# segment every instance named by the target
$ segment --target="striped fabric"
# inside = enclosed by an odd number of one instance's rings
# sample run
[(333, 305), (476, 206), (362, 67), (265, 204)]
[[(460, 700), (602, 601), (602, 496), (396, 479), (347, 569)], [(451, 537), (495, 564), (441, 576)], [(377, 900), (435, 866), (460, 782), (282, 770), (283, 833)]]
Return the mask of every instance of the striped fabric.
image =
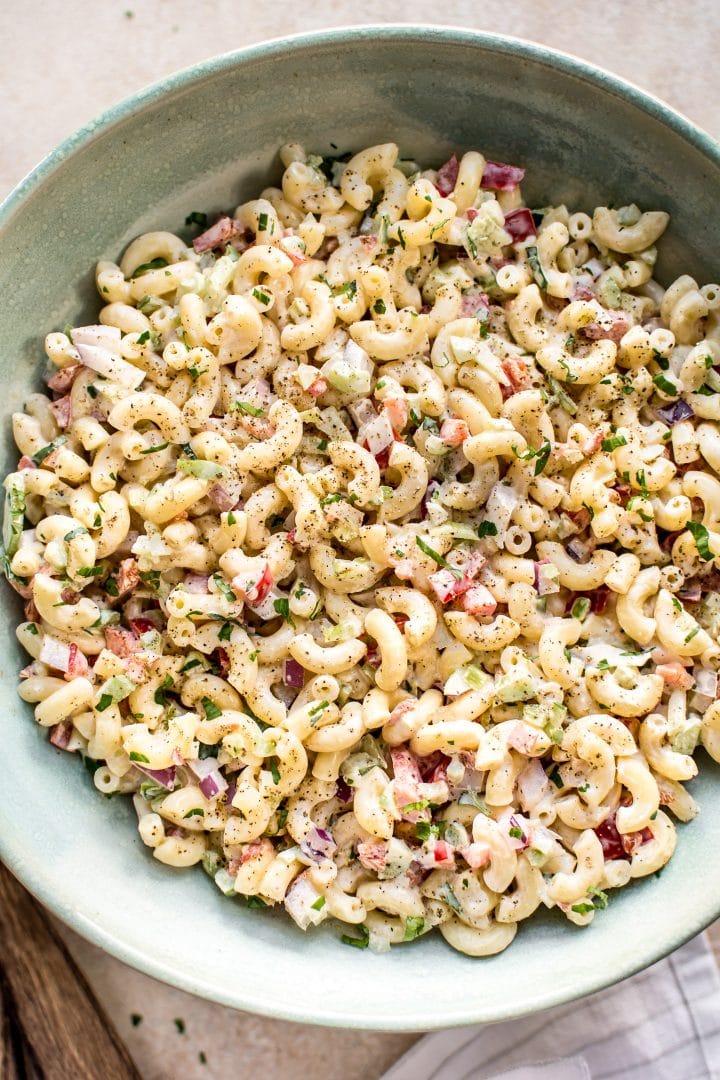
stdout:
[(703, 935), (643, 972), (610, 989), (573, 1003), (519, 1020), (482, 1026), (454, 1029), (425, 1036), (386, 1073), (382, 1080), (603, 1080), (720, 1080), (720, 977), (711, 951)]

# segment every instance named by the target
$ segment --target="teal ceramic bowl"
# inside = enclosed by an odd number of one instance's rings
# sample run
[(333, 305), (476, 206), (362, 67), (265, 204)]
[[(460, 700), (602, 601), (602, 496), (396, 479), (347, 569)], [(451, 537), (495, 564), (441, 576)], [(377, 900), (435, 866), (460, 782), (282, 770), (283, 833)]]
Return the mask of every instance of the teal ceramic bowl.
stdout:
[[(3, 380), (4, 471), (17, 460), (9, 437), (9, 416), (38, 383), (44, 364), (42, 341), (48, 329), (95, 319), (92, 268), (98, 257), (115, 257), (134, 235), (149, 228), (179, 228), (189, 210), (230, 208), (279, 175), (276, 148), (290, 138), (322, 154), (395, 139), (405, 155), (438, 164), (456, 149), (479, 147), (490, 157), (526, 165), (530, 206), (565, 200), (581, 208), (631, 199), (672, 213), (659, 273), (665, 281), (681, 270), (718, 281), (717, 244), (709, 243), (720, 187), (720, 150), (711, 140), (667, 107), (617, 79), (573, 59), (520, 41), (441, 28), (388, 27), (333, 31), (273, 42), (204, 63), (138, 94), (62, 144), (12, 195), (0, 213), (0, 368)], [(352, 1027), (416, 1030), (517, 1017), (600, 989), (652, 963), (706, 926), (720, 911), (720, 773), (707, 759), (693, 788), (703, 813), (680, 831), (677, 852), (659, 880), (653, 877), (618, 892), (589, 929), (579, 930), (551, 913), (523, 924), (511, 949), (492, 959), (472, 960), (449, 949), (438, 934), (380, 956), (340, 945), (338, 928), (326, 924), (304, 936), (281, 912), (259, 912), (224, 898), (200, 870), (175, 872), (153, 861), (138, 836), (129, 800), (100, 798), (77, 760), (52, 748), (16, 694), (17, 672), (25, 662), (13, 636), (20, 608), (4, 586), (0, 652), (4, 708), (0, 712), (0, 740), (5, 758), (0, 795), (0, 857), (48, 908), (86, 938), (151, 975), (224, 1004), (287, 1019)]]

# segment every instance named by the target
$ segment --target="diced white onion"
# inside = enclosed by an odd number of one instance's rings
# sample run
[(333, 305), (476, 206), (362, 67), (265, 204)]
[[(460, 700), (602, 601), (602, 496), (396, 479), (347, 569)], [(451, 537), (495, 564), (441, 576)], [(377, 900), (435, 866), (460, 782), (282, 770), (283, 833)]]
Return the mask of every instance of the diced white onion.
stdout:
[(84, 365), (111, 381), (133, 390), (137, 389), (145, 378), (145, 372), (139, 369), (103, 347), (88, 345), (78, 345), (78, 352)]
[(70, 334), (74, 346), (97, 346), (119, 355), (121, 340), (121, 332), (118, 327), (98, 324), (72, 328)]
[(68, 645), (46, 634), (43, 640), (42, 645), (38, 659), (43, 663), (55, 669), (67, 672), (69, 667), (70, 649)]
[(363, 427), (358, 434), (358, 441), (366, 443), (372, 455), (378, 455), (395, 441), (392, 427), (387, 415), (383, 412)]

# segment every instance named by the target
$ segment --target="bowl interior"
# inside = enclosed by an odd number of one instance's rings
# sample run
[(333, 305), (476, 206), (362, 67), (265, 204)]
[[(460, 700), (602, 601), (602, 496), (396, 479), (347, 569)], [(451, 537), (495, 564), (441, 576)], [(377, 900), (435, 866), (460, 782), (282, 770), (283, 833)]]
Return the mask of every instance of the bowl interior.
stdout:
[[(97, 311), (92, 272), (98, 257), (115, 258), (133, 236), (150, 228), (180, 229), (189, 211), (230, 209), (278, 178), (277, 147), (289, 139), (325, 155), (393, 139), (405, 155), (438, 165), (453, 151), (479, 147), (490, 158), (527, 166), (525, 190), (530, 206), (565, 200), (576, 209), (636, 200), (644, 208), (664, 208), (672, 215), (658, 274), (663, 281), (684, 270), (704, 281), (719, 279), (715, 251), (707, 242), (707, 226), (720, 185), (720, 157), (708, 139), (641, 94), (572, 60), (518, 42), (441, 29), (387, 28), (334, 32), (266, 45), (203, 65), (142, 94), (63, 146), (13, 197), (3, 212), (0, 260), (3, 472), (18, 460), (9, 437), (9, 416), (41, 382), (44, 334), (69, 322), (94, 321)], [(706, 757), (692, 789), (703, 811), (697, 821), (679, 828), (679, 848), (659, 881), (653, 877), (616, 893), (590, 929), (581, 931), (551, 914), (530, 920), (507, 953), (485, 961), (467, 959), (432, 937), (380, 958), (339, 944), (340, 928), (326, 925), (304, 936), (280, 913), (248, 911), (241, 901), (227, 901), (201, 871), (177, 873), (156, 863), (140, 842), (127, 800), (101, 798), (77, 762), (50, 747), (16, 694), (17, 672), (25, 662), (11, 629), (21, 614), (17, 598), (2, 588), (6, 617), (0, 626), (0, 674), (6, 704), (0, 715), (0, 735), (8, 757), (0, 797), (0, 853), (23, 882), (73, 928), (130, 963), (187, 989), (233, 1006), (309, 1022), (410, 1030), (506, 1018), (574, 998), (625, 976), (675, 947), (712, 920), (720, 904), (720, 862), (706, 857), (720, 842), (716, 802), (718, 770)]]

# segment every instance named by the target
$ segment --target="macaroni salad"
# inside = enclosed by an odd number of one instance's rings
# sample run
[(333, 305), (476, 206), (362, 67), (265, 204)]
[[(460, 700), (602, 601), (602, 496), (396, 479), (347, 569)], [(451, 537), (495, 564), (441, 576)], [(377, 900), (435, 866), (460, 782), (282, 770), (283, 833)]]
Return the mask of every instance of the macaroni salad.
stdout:
[(720, 596), (720, 287), (681, 276), (665, 291), (652, 275), (667, 214), (633, 205), (572, 213), (565, 205), (529, 210), (521, 197), (524, 170), (469, 152), (427, 171), (386, 143), (331, 160), (285, 144), (281, 184), (214, 221), (191, 212), (185, 236), (151, 232), (132, 241), (119, 262), (98, 262), (99, 323), (48, 334), (49, 395), (34, 392), (12, 422), (19, 466), (5, 481), (5, 569), (27, 608), (16, 634), (32, 661), (21, 673), (20, 693), (56, 747), (83, 755), (100, 793), (131, 793), (143, 842), (168, 867), (202, 865), (221, 891), (254, 907), (282, 905), (303, 931), (331, 917), (349, 925), (343, 942), (380, 951), (437, 929), (452, 947), (474, 957), (498, 953), (539, 906), (559, 909), (574, 925), (587, 926), (615, 889), (659, 870), (674, 853), (676, 826), (698, 812), (684, 784), (695, 776), (697, 745), (720, 762)]

